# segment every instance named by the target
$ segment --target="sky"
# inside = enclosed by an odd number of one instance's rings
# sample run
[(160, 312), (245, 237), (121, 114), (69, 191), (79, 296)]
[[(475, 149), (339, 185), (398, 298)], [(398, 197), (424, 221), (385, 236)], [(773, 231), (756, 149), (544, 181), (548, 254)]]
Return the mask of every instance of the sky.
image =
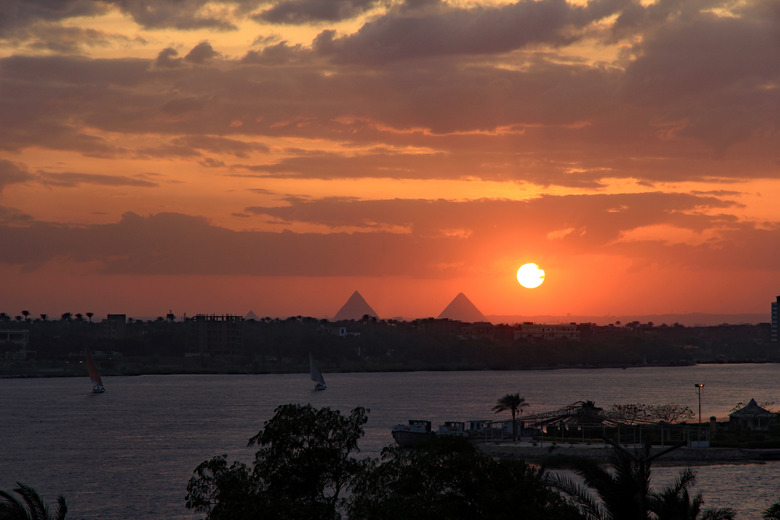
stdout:
[[(780, 3), (775, 0), (521, 0), (517, 2), (409, 0), (4, 0), (0, 6), (0, 310), (9, 314), (118, 313), (139, 316), (210, 313), (332, 317), (356, 289), (382, 318), (436, 316), (461, 291), (486, 315), (599, 315), (689, 313), (766, 313), (780, 290)], [(534, 261), (547, 273), (541, 287), (526, 290), (514, 278), (518, 267)]]

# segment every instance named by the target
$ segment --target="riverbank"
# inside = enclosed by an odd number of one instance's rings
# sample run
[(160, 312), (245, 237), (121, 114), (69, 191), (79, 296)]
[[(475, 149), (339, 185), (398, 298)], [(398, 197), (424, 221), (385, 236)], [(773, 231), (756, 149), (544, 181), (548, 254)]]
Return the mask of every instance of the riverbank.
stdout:
[[(545, 443), (541, 445), (528, 442), (518, 442), (516, 443), (481, 443), (477, 445), (481, 452), (496, 458), (522, 460), (529, 462), (556, 466), (569, 457), (580, 457), (605, 461), (611, 456), (614, 450), (611, 446), (604, 443), (587, 445)], [(759, 463), (780, 460), (780, 449), (751, 449), (710, 447), (706, 448), (696, 448), (682, 447), (666, 453), (653, 461), (653, 465), (672, 465), (677, 466), (744, 463)], [(653, 446), (650, 452), (650, 456), (668, 449), (669, 447)], [(629, 446), (628, 449), (643, 453), (644, 448), (640, 446)]]

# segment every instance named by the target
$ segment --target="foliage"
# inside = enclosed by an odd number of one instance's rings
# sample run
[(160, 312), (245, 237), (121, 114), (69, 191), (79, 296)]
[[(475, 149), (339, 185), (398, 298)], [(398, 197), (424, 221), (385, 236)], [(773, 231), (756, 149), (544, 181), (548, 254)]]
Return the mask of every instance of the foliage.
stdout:
[(499, 413), (507, 410), (511, 411), (512, 416), (513, 434), (513, 440), (517, 441), (517, 430), (516, 417), (518, 413), (522, 413), (522, 409), (528, 406), (524, 398), (519, 397), (519, 393), (507, 394), (497, 400), (497, 404), (492, 408), (495, 413)]
[(581, 477), (584, 482), (584, 486), (570, 478), (562, 475), (550, 475), (547, 483), (560, 491), (579, 507), (589, 520), (648, 520), (647, 498), (649, 491), (650, 473), (648, 464), (637, 464), (635, 460), (622, 451), (615, 450), (609, 462), (609, 468), (605, 467), (593, 460), (581, 458), (573, 458), (571, 462), (575, 473)]
[(367, 420), (367, 412), (363, 407), (354, 408), (348, 417), (328, 408), (315, 409), (310, 405), (288, 405), (278, 407), (273, 418), (265, 423), (265, 428), (249, 440), (249, 446), (259, 445), (252, 469), (238, 461), (228, 466), (225, 456), (215, 457), (199, 465), (187, 488), (187, 507), (206, 514), (207, 520), (236, 520), (262, 518), (300, 518), (331, 519), (340, 517), (338, 511), (343, 505), (342, 493), (357, 473), (362, 470), (363, 464), (351, 456), (358, 448), (358, 441), (364, 432), (362, 427)]
[(617, 417), (620, 422), (624, 424), (631, 425), (644, 421), (648, 417), (647, 406), (640, 403), (631, 403), (627, 404), (612, 404), (612, 413)]
[(521, 518), (525, 520), (571, 520), (584, 518), (573, 507), (569, 506), (553, 491), (546, 486), (542, 471), (530, 467), (519, 461), (497, 461), (480, 453), (464, 438), (452, 436), (439, 436), (413, 449), (390, 447), (383, 449), (381, 464), (369, 465), (353, 487), (353, 496), (348, 515), (351, 520), (382, 520), (435, 518), (458, 519), (488, 518), (495, 519)]
[(681, 420), (694, 418), (695, 413), (687, 406), (676, 403), (666, 403), (668, 404), (651, 405), (647, 407), (647, 412), (650, 418), (669, 423), (677, 422)]
[(659, 520), (693, 520), (699, 518), (713, 520), (734, 520), (735, 512), (729, 508), (709, 509), (704, 511), (700, 510), (704, 502), (701, 492), (691, 499), (689, 492), (689, 488), (695, 485), (696, 475), (691, 469), (687, 468), (678, 477), (676, 481), (658, 493), (652, 493), (649, 498), (649, 507)]
[(763, 513), (762, 518), (765, 520), (780, 520), (780, 500), (766, 509)]
[(584, 485), (562, 475), (550, 475), (547, 480), (552, 487), (558, 490), (580, 509), (588, 520), (734, 520), (735, 512), (729, 508), (701, 510), (703, 503), (701, 492), (691, 499), (689, 490), (695, 483), (695, 473), (689, 469), (684, 470), (675, 482), (656, 492), (650, 491), (651, 457), (633, 455), (622, 449), (615, 449), (606, 468), (594, 460), (581, 458), (572, 458), (570, 463), (574, 472), (582, 478)]
[(22, 497), (21, 502), (8, 492), (0, 491), (0, 520), (64, 520), (67, 512), (67, 505), (64, 497), (60, 495), (57, 499), (58, 505), (57, 509), (52, 513), (50, 513), (48, 507), (38, 493), (32, 488), (28, 486), (17, 482), (17, 487), (13, 491)]

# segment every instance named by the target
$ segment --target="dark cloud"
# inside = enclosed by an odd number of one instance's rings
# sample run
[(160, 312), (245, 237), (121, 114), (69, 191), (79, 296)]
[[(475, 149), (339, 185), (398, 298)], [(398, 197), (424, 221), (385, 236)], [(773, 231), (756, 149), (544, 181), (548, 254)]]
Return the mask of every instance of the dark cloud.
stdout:
[(386, 3), (386, 0), (284, 0), (252, 17), (258, 20), (278, 24), (303, 24), (315, 22), (336, 22), (356, 17), (377, 6)]
[(220, 55), (216, 52), (208, 41), (201, 42), (191, 49), (184, 59), (191, 63), (202, 64)]
[(182, 59), (178, 57), (178, 51), (172, 47), (168, 47), (160, 51), (155, 61), (155, 66), (161, 68), (172, 68), (177, 67), (182, 65)]
[(8, 185), (16, 183), (24, 183), (32, 180), (32, 176), (27, 171), (24, 167), (10, 161), (4, 159), (0, 159), (0, 195), (4, 188)]
[(542, 1), (522, 0), (515, 3), (502, 6), (439, 9), (432, 13), (426, 10), (421, 13), (402, 10), (394, 11), (366, 24), (355, 34), (337, 38), (333, 32), (324, 32), (318, 39), (315, 48), (324, 53), (331, 54), (337, 61), (375, 64), (398, 60), (419, 59), (431, 56), (487, 54), (505, 53), (532, 45), (544, 44), (556, 46), (574, 42), (578, 37), (570, 29), (582, 28), (595, 21), (613, 14), (618, 2), (595, 2), (584, 8), (571, 5), (563, 0)]
[(155, 187), (159, 184), (139, 178), (134, 178), (123, 176), (69, 172), (53, 173), (49, 172), (37, 171), (38, 180), (46, 185), (64, 187), (75, 187), (85, 184), (104, 186), (122, 186), (145, 187)]
[[(258, 207), (239, 213), (265, 217), (278, 223), (309, 222), (333, 227), (333, 233), (239, 232), (212, 225), (204, 218), (175, 214), (159, 214), (146, 217), (127, 212), (117, 223), (74, 227), (38, 222), (0, 226), (0, 242), (17, 244), (14, 248), (0, 248), (0, 262), (30, 268), (53, 260), (98, 263), (107, 274), (169, 274), (290, 276), (388, 276), (437, 277), (459, 275), (456, 266), (442, 271), (441, 265), (458, 266), (482, 250), (509, 256), (520, 255), (530, 247), (548, 248), (553, 240), (559, 255), (589, 254), (592, 250), (639, 260), (649, 258), (668, 264), (704, 266), (709, 269), (740, 268), (777, 269), (775, 260), (780, 252), (780, 226), (740, 222), (730, 217), (706, 215), (704, 211), (727, 207), (730, 203), (707, 197), (678, 194), (648, 193), (631, 195), (543, 197), (526, 202), (491, 200), (460, 202), (441, 200), (406, 200), (360, 201), (355, 199), (289, 200), (290, 205), (282, 208)], [(651, 226), (664, 226), (710, 237), (697, 245), (686, 245), (663, 236), (625, 240), (625, 233)], [(745, 251), (761, 251), (759, 255), (744, 256)]]
[(3, 0), (0, 4), (0, 39), (14, 35), (17, 31), (40, 21), (54, 22), (74, 17), (99, 15), (107, 10), (106, 4), (92, 0)]
[(268, 147), (260, 143), (254, 142), (246, 142), (228, 138), (202, 135), (190, 135), (176, 138), (172, 140), (173, 144), (179, 146), (185, 146), (214, 153), (229, 154), (243, 159), (253, 152), (268, 152)]
[[(234, 23), (226, 17), (203, 13), (203, 8), (211, 1), (207, 0), (158, 0), (152, 3), (145, 0), (109, 0), (114, 4), (118, 6), (122, 11), (130, 15), (140, 25), (147, 29), (166, 28), (172, 28), (185, 30), (204, 29), (223, 30), (236, 30)], [(226, 5), (243, 3), (232, 1), (219, 1), (215, 3)]]

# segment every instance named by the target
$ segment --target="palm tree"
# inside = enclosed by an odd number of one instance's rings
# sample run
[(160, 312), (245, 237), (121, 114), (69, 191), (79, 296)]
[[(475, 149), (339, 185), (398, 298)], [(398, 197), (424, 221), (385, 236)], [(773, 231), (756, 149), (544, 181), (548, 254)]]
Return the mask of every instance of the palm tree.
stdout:
[(734, 520), (735, 512), (729, 508), (700, 510), (704, 502), (700, 493), (691, 499), (688, 489), (695, 484), (695, 474), (690, 468), (682, 472), (676, 481), (658, 492), (650, 492), (651, 463), (654, 459), (680, 446), (673, 447), (652, 456), (632, 454), (624, 448), (615, 445), (615, 450), (606, 469), (597, 460), (578, 458), (572, 460), (573, 471), (583, 479), (584, 486), (563, 475), (549, 475), (547, 480), (550, 485), (564, 494), (578, 507), (588, 520), (690, 520)]
[(88, 319), (89, 322), (92, 323), (92, 318), (94, 315), (94, 313), (92, 312), (87, 312), (86, 315)]
[(47, 321), (48, 317), (48, 314), (44, 313), (41, 313), (40, 316), (43, 322)]
[(25, 320), (25, 321), (29, 321), (30, 310), (22, 310), (21, 313), (24, 316)]
[(650, 473), (648, 464), (639, 464), (626, 453), (616, 449), (609, 461), (609, 467), (605, 467), (595, 460), (587, 459), (573, 459), (572, 464), (574, 472), (582, 478), (584, 486), (569, 478), (562, 475), (549, 475), (548, 480), (551, 486), (570, 498), (577, 505), (588, 520), (648, 520), (647, 496), (649, 492)]
[(710, 520), (734, 520), (735, 512), (730, 508), (724, 508), (700, 510), (704, 502), (701, 492), (691, 499), (688, 488), (694, 486), (696, 478), (695, 473), (688, 467), (678, 477), (676, 481), (665, 488), (659, 493), (652, 493), (648, 499), (649, 507), (659, 520), (695, 520), (700, 518)]
[(778, 501), (765, 510), (762, 517), (765, 520), (780, 520), (780, 501)]
[(64, 520), (67, 512), (67, 507), (65, 499), (61, 494), (57, 499), (58, 506), (53, 514), (49, 512), (48, 507), (40, 496), (33, 488), (17, 482), (18, 487), (13, 490), (23, 498), (21, 502), (8, 492), (0, 491), (0, 519), (5, 520)]
[(510, 409), (512, 415), (513, 435), (513, 441), (517, 442), (517, 428), (516, 417), (518, 413), (522, 413), (522, 409), (528, 406), (524, 398), (519, 397), (519, 393), (507, 394), (499, 399), (493, 409), (496, 414)]

